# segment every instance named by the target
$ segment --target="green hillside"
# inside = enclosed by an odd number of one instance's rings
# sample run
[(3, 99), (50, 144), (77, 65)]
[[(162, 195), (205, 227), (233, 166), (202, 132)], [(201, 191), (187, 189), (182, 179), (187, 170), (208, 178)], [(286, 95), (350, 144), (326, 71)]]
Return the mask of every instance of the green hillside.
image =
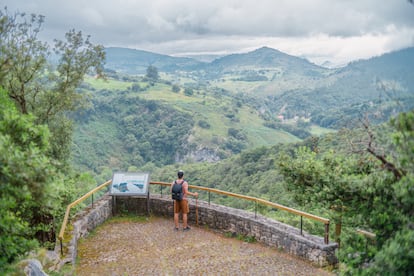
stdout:
[[(73, 151), (73, 163), (83, 169), (99, 171), (103, 166), (125, 170), (130, 166), (140, 167), (150, 162), (157, 166), (181, 162), (217, 161), (247, 149), (297, 141), (301, 139), (290, 132), (291, 126), (286, 125), (287, 128), (270, 126), (263, 116), (256, 108), (256, 103), (250, 102), (250, 98), (205, 86), (190, 88), (181, 87), (179, 91), (173, 91), (171, 82), (162, 80), (152, 83), (141, 77), (129, 78), (123, 81), (122, 77), (97, 80), (88, 76), (83, 87), (83, 93), (88, 93), (91, 100), (90, 107), (74, 115), (76, 122)], [(136, 91), (132, 90), (133, 85), (141, 87)]]
[[(107, 81), (87, 77), (81, 91), (88, 94), (92, 104), (89, 109), (74, 115), (76, 122), (73, 163), (95, 171), (98, 167), (113, 164), (119, 169), (125, 169), (129, 166), (141, 167), (149, 162), (157, 166), (181, 162), (218, 161), (248, 149), (300, 141), (312, 135), (318, 135), (346, 126), (352, 126), (355, 120), (367, 114), (377, 114), (371, 117), (372, 123), (381, 123), (397, 113), (414, 108), (413, 73), (410, 67), (414, 49), (408, 49), (363, 61), (355, 62), (346, 67), (338, 69), (329, 69), (317, 66), (303, 59), (291, 56), (269, 48), (262, 48), (249, 53), (224, 56), (209, 63), (197, 62), (187, 58), (176, 58), (128, 49), (113, 48), (107, 49), (108, 57)], [(97, 143), (95, 136), (102, 134), (103, 125), (111, 137), (111, 142), (101, 144), (98, 151), (89, 146)], [(150, 61), (159, 66), (157, 80), (146, 77), (142, 70)], [(179, 123), (181, 132), (174, 128)], [(134, 66), (140, 66), (140, 70), (134, 71)], [(141, 108), (145, 111), (143, 116)]]

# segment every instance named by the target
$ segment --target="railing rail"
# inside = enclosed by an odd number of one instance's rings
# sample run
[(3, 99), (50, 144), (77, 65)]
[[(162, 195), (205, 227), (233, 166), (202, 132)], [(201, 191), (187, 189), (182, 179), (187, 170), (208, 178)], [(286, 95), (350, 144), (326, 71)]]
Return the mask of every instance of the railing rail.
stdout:
[(93, 194), (101, 190), (106, 187), (113, 182), (110, 180), (93, 189), (67, 206), (66, 210), (62, 224), (58, 237), (59, 241), (60, 239), (61, 254), (63, 254), (63, 239), (66, 228), (68, 221), (70, 213), (70, 211), (73, 207), (82, 202), (91, 196), (92, 196), (92, 205), (93, 203)]
[[(279, 209), (279, 210), (283, 210), (301, 217), (301, 221), (300, 230), (302, 235), (303, 217), (320, 222), (324, 223), (325, 227), (325, 231), (324, 240), (325, 244), (329, 244), (329, 228), (330, 220), (325, 218), (321, 217), (308, 213), (288, 207), (275, 203), (266, 200), (248, 196), (238, 194), (224, 191), (212, 188), (205, 187), (199, 186), (189, 185), (189, 188), (199, 190), (210, 192), (214, 193), (233, 197), (251, 201), (268, 206)], [(149, 182), (153, 185), (170, 186), (172, 183), (163, 182)]]
[[(329, 228), (330, 220), (328, 219), (304, 212), (288, 207), (275, 203), (262, 199), (257, 198), (224, 191), (212, 188), (205, 187), (199, 186), (189, 185), (189, 188), (199, 190), (206, 191), (210, 194), (210, 193), (214, 193), (233, 197), (251, 201), (278, 209), (283, 210), (301, 217), (301, 223), (300, 230), (302, 235), (302, 221), (303, 217), (311, 219), (320, 222), (324, 223), (325, 227), (325, 232), (324, 241), (327, 245), (329, 242)], [(64, 235), (69, 218), (71, 209), (91, 196), (92, 196), (92, 205), (93, 203), (93, 194), (101, 190), (111, 184), (113, 180), (110, 180), (97, 187), (90, 191), (67, 206), (66, 210), (60, 231), (58, 237), (60, 241), (61, 252), (63, 255), (63, 241)], [(165, 182), (157, 182), (151, 181), (150, 184), (153, 185), (167, 186), (171, 186), (171, 183)]]

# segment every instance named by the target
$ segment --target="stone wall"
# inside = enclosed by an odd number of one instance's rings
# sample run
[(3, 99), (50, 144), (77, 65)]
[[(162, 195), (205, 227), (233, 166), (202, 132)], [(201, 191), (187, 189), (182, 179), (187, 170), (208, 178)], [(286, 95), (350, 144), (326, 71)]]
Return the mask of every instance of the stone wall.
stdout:
[[(325, 244), (323, 237), (311, 235), (305, 232), (301, 235), (299, 229), (293, 227), (265, 217), (261, 215), (246, 211), (209, 203), (199, 200), (197, 208), (198, 210), (198, 226), (207, 226), (211, 229), (219, 230), (220, 232), (253, 237), (259, 242), (283, 251), (309, 261), (319, 266), (323, 267), (337, 263), (335, 252), (338, 244), (334, 243)], [(173, 218), (173, 201), (166, 196), (162, 198), (158, 196), (152, 195), (150, 202), (150, 210), (153, 215)], [(188, 219), (190, 224), (196, 225), (196, 201), (190, 198), (190, 212)], [(320, 227), (325, 227), (322, 223)]]
[[(212, 229), (225, 233), (254, 237), (257, 241), (309, 261), (316, 265), (323, 267), (337, 263), (335, 252), (337, 248), (337, 243), (324, 244), (323, 238), (305, 233), (301, 235), (299, 229), (287, 225), (254, 213), (214, 204), (210, 204), (199, 200), (196, 208), (196, 201), (190, 198), (190, 213), (188, 217), (190, 225), (195, 225), (197, 217), (199, 226), (206, 226)], [(104, 197), (96, 203), (93, 209), (89, 208), (78, 214), (74, 225), (72, 239), (69, 246), (67, 261), (74, 263), (76, 259), (77, 241), (80, 238), (85, 236), (98, 225), (113, 215), (129, 213), (129, 214), (163, 216), (173, 219), (173, 202), (168, 196), (151, 195), (149, 202), (146, 198), (128, 197), (117, 197), (113, 199), (109, 196)]]
[[(69, 237), (69, 241), (65, 242), (65, 238), (63, 244), (63, 256), (61, 256), (60, 267), (66, 263), (70, 263), (75, 264), (77, 255), (77, 245), (79, 239), (85, 237), (93, 230), (99, 225), (105, 221), (112, 216), (112, 197), (108, 195), (105, 195), (93, 204), (93, 208), (91, 205), (75, 215), (68, 224), (67, 228), (70, 228), (69, 224), (73, 226), (71, 231), (66, 230), (65, 237)], [(60, 253), (60, 243), (58, 240), (55, 251)]]

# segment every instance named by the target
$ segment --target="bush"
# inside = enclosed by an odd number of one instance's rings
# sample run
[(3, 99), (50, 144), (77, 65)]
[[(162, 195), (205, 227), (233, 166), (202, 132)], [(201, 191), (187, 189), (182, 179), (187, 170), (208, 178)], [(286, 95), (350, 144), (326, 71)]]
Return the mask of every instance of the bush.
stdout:
[(204, 120), (200, 120), (199, 122), (198, 120), (198, 126), (204, 129), (209, 129), (211, 126), (208, 122)]

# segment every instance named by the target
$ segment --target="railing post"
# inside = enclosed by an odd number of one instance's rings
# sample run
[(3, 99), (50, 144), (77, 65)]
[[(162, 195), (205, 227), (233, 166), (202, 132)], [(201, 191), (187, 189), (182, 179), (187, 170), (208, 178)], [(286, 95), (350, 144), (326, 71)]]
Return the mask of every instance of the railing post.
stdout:
[(257, 217), (257, 201), (255, 201), (255, 220)]
[(208, 195), (208, 203), (210, 206), (210, 194), (211, 194), (209, 190)]
[(329, 244), (329, 222), (325, 224), (325, 235), (324, 240), (325, 244)]
[(61, 256), (63, 256), (63, 243), (62, 239), (58, 239), (60, 240), (60, 244)]
[(162, 195), (163, 188), (162, 190), (163, 186), (161, 184), (160, 187), (160, 192), (161, 198), (163, 194)]
[(94, 194), (91, 195), (92, 203), (92, 208), (94, 208)]
[(300, 216), (300, 235), (303, 235), (303, 216)]

